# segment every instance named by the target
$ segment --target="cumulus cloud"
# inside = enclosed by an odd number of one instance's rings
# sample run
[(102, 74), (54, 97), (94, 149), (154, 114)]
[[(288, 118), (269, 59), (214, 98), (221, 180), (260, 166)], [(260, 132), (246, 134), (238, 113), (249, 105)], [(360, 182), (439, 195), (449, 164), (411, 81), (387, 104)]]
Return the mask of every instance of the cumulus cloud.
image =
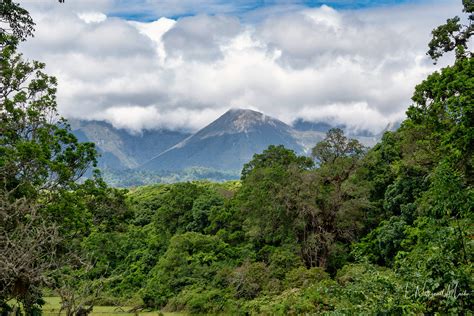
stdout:
[(198, 15), (200, 16), (186, 17), (181, 19), (167, 32), (163, 36), (162, 41), (167, 54), (170, 58), (178, 58), (193, 61), (202, 61), (215, 62), (222, 58), (222, 47), (236, 36), (241, 31), (241, 27), (237, 18), (220, 16), (210, 16)]
[(377, 131), (389, 123), (403, 118), (415, 85), (436, 68), (425, 55), (431, 29), (460, 11), (459, 6), (451, 3), (436, 3), (396, 6), (358, 10), (336, 10), (327, 6), (316, 8), (295, 8), (289, 11), (272, 10), (248, 20), (226, 15), (198, 15), (176, 19), (164, 17), (152, 22), (133, 22), (108, 15), (114, 1), (100, 0), (87, 9), (83, 6), (59, 6), (31, 5), (30, 9), (37, 24), (36, 37), (23, 44), (22, 49), (29, 58), (45, 61), (49, 72), (57, 76), (59, 81), (58, 99), (60, 112), (67, 117), (90, 119), (105, 119), (117, 126), (136, 131), (147, 128), (199, 129), (231, 107), (254, 108), (289, 123), (299, 118), (316, 121), (324, 121)]
[(209, 117), (217, 117), (223, 114), (221, 110), (207, 109), (201, 109), (176, 108), (166, 111), (159, 111), (156, 107), (152, 106), (143, 107), (137, 106), (121, 106), (109, 108), (100, 114), (96, 119), (106, 120), (118, 128), (124, 128), (129, 130), (133, 133), (138, 133), (144, 129), (156, 129), (157, 126), (165, 126), (170, 129), (175, 129), (192, 131), (200, 128), (209, 122)]
[(104, 21), (107, 17), (106, 15), (100, 12), (95, 12), (91, 11), (93, 12), (86, 12), (78, 13), (78, 17), (82, 20), (87, 23), (99, 23)]

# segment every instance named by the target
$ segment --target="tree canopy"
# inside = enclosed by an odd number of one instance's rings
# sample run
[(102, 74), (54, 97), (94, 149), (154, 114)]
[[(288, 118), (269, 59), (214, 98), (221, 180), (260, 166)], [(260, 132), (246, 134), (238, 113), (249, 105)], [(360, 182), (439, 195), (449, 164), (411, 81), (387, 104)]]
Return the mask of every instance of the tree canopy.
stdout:
[[(133, 313), (146, 308), (202, 314), (390, 314), (467, 314), (472, 308), (473, 211), (473, 117), (473, 57), (467, 44), (472, 32), (472, 25), (462, 26), (458, 17), (434, 30), (430, 48), (434, 60), (449, 51), (456, 50), (456, 63), (430, 75), (416, 87), (406, 118), (398, 130), (385, 133), (378, 144), (369, 149), (352, 139), (348, 139), (340, 129), (331, 129), (312, 150), (312, 157), (301, 156), (282, 146), (271, 146), (254, 156), (243, 168), (240, 181), (220, 183), (200, 182), (155, 185), (124, 191), (108, 187), (97, 172), (92, 171), (97, 154), (92, 144), (80, 143), (57, 112), (56, 79), (44, 73), (44, 63), (25, 61), (17, 51), (17, 44), (31, 34), (33, 23), (27, 12), (10, 0), (0, 2), (1, 19), (9, 27), (2, 29), (0, 74), (0, 314), (41, 315), (45, 290), (60, 297), (66, 315), (88, 315), (96, 303), (134, 306)], [(464, 10), (472, 21), (473, 1), (463, 0)]]
[(427, 53), (435, 62), (446, 53), (455, 50), (456, 59), (473, 57), (471, 52), (469, 50), (469, 41), (471, 36), (474, 35), (474, 0), (462, 0), (463, 8), (463, 12), (467, 14), (467, 25), (462, 24), (461, 18), (458, 16), (448, 19), (446, 23), (435, 28), (432, 32), (432, 38), (428, 45), (429, 49)]

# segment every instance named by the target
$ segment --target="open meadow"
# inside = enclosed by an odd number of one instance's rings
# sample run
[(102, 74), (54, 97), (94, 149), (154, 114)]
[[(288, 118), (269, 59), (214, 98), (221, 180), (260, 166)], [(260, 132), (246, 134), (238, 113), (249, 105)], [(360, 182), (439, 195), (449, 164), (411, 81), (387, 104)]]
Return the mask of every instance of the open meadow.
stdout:
[[(187, 314), (181, 313), (171, 313), (154, 311), (152, 312), (147, 311), (139, 312), (129, 312), (134, 307), (130, 306), (95, 306), (91, 314), (88, 315), (95, 316), (101, 315), (112, 316), (137, 315), (150, 316), (183, 316)], [(66, 315), (65, 312), (59, 313), (60, 307), (60, 297), (45, 297), (46, 302), (42, 309), (43, 315), (47, 316), (51, 316)]]

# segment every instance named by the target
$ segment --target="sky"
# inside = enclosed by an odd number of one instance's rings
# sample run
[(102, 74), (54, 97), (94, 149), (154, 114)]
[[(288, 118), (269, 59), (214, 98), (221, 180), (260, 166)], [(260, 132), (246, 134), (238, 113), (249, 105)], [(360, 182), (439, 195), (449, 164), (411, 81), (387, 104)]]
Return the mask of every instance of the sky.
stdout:
[(29, 11), (36, 23), (35, 37), (22, 44), (20, 49), (28, 59), (45, 62), (48, 73), (58, 78), (58, 110), (67, 118), (104, 120), (135, 133), (145, 129), (182, 129), (193, 131), (203, 127), (231, 108), (247, 108), (257, 110), (290, 124), (298, 119), (346, 125), (350, 128), (378, 132), (388, 124), (403, 119), (415, 86), (433, 71), (452, 62), (452, 56), (443, 57), (436, 66), (426, 55), (431, 30), (451, 17), (461, 13), (461, 1), (449, 0), (413, 1), (389, 0), (275, 1), (167, 0), (67, 0), (63, 5), (54, 0), (16, 0)]

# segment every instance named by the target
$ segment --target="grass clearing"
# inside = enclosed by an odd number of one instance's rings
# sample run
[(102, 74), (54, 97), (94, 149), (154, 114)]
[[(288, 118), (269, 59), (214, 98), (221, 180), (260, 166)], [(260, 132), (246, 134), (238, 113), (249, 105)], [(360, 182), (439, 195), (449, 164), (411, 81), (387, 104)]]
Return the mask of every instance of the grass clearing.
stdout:
[[(132, 309), (132, 306), (94, 306), (91, 316), (105, 315), (110, 316), (121, 315), (119, 316), (128, 315), (132, 315), (155, 316), (161, 315), (168, 316), (183, 316), (187, 314), (182, 313), (173, 313), (161, 312), (157, 311), (149, 312), (127, 313), (128, 310)], [(45, 297), (45, 304), (43, 307), (43, 315), (50, 316), (65, 315), (65, 311), (59, 314), (60, 306), (61, 306), (59, 297)]]

